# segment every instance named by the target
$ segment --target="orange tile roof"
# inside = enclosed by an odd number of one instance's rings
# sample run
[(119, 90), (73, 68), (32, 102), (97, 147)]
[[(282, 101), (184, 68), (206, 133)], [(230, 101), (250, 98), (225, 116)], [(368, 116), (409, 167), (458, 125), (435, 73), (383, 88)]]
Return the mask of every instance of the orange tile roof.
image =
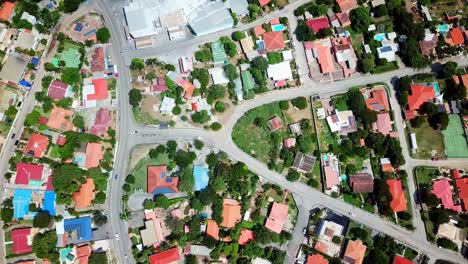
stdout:
[(389, 106), (386, 92), (384, 88), (380, 89), (377, 89), (371, 92), (372, 97), (365, 99), (365, 103), (370, 110), (380, 111), (378, 110), (389, 110)]
[(390, 203), (390, 207), (392, 208), (393, 212), (397, 212), (406, 211), (407, 209), (406, 197), (403, 191), (401, 181), (396, 179), (391, 179), (386, 181), (387, 185), (389, 186), (389, 190), (392, 196), (392, 200)]
[(361, 240), (349, 240), (346, 249), (343, 259), (344, 260), (350, 263), (357, 264), (362, 264), (367, 247), (363, 244)]
[(239, 237), (238, 243), (241, 245), (245, 245), (249, 242), (253, 240), (254, 240), (254, 232), (251, 230), (246, 229), (242, 229), (240, 235), (240, 239)]
[(68, 131), (73, 130), (73, 125), (71, 121), (70, 122), (70, 118), (73, 114), (73, 111), (57, 107), (54, 107), (51, 112), (50, 116), (48, 120), (47, 125), (49, 128), (57, 129), (55, 130)]
[(320, 66), (321, 73), (330, 73), (335, 71), (335, 69), (333, 57), (331, 53), (331, 47), (324, 45), (324, 44), (323, 40), (316, 40), (316, 41), (304, 43), (306, 49), (309, 49), (314, 50), (318, 53), (317, 59)]
[(94, 193), (95, 185), (92, 178), (87, 178), (85, 183), (80, 186), (80, 190), (78, 192), (74, 192), (72, 196), (73, 199), (75, 203), (75, 208), (83, 208), (90, 207), (92, 204), (93, 199), (94, 201)]
[(217, 240), (219, 240), (219, 228), (217, 222), (213, 220), (208, 220), (207, 222), (206, 235), (207, 235)]
[(342, 12), (350, 11), (351, 10), (357, 7), (357, 1), (355, 0), (336, 0)]
[(391, 163), (386, 163), (388, 164), (382, 164), (381, 168), (382, 170), (382, 172), (393, 172), (394, 170), (393, 165), (392, 167)]
[(446, 40), (447, 44), (452, 45), (460, 45), (464, 44), (464, 41), (463, 32), (462, 32), (460, 27), (455, 27), (457, 28), (452, 28), (448, 34), (448, 38)]
[(433, 87), (429, 86), (425, 86), (421, 84), (412, 84), (410, 88), (411, 88), (411, 95), (408, 96), (408, 109), (411, 110), (418, 110), (423, 104), (431, 99), (434, 99), (436, 96)]
[(284, 37), (282, 31), (276, 31), (272, 32), (267, 32), (263, 34), (263, 38), (265, 43), (265, 48), (267, 51), (271, 51), (283, 49), (286, 47)]
[(307, 260), (307, 264), (327, 264), (330, 262), (326, 259), (325, 259), (323, 255), (317, 254), (312, 255), (308, 256)]
[(314, 246), (314, 249), (318, 251), (326, 254), (328, 249), (328, 247), (325, 243), (318, 241), (317, 241)]
[(262, 6), (264, 6), (268, 4), (268, 2), (269, 4), (271, 0), (258, 0), (259, 4)]
[(149, 263), (152, 264), (167, 264), (176, 262), (180, 260), (180, 256), (179, 249), (180, 248), (176, 247), (165, 251), (154, 254), (149, 256)]
[(162, 227), (160, 219), (156, 216), (156, 213), (152, 210), (148, 212), (145, 212), (145, 218), (148, 220), (152, 220), (156, 235), (158, 241), (160, 242), (165, 240), (164, 233), (163, 235)]
[(35, 133), (30, 136), (30, 137), (26, 146), (23, 153), (34, 156), (37, 158), (42, 158), (46, 151), (49, 143), (49, 139), (48, 137), (41, 134)]
[(233, 199), (224, 199), (223, 204), (223, 220), (220, 226), (228, 228), (231, 228), (235, 226), (242, 218), (241, 213), (241, 207), (237, 201)]
[(279, 234), (280, 233), (288, 215), (288, 210), (289, 208), (287, 204), (279, 203), (274, 202), (273, 205), (269, 215), (268, 219), (266, 220), (265, 227), (274, 232)]
[(257, 25), (259, 26), (255, 26), (254, 29), (254, 34), (258, 37), (262, 35), (262, 34), (266, 32), (266, 31), (263, 27), (262, 25)]
[(100, 143), (88, 143), (86, 147), (86, 157), (85, 168), (88, 169), (96, 167), (100, 166), (99, 165), (100, 160), (103, 159), (104, 152), (102, 150), (102, 144)]
[(178, 185), (179, 177), (170, 177), (167, 172), (167, 166), (163, 165), (158, 166), (147, 166), (147, 192), (153, 194), (170, 193), (174, 193), (178, 192)]
[(89, 258), (92, 252), (91, 247), (89, 244), (85, 244), (87, 245), (83, 245), (76, 248), (76, 252), (78, 260), (79, 260), (79, 264), (88, 264)]
[(16, 4), (6, 1), (2, 6), (0, 10), (0, 20), (7, 21), (9, 21), (16, 5)]

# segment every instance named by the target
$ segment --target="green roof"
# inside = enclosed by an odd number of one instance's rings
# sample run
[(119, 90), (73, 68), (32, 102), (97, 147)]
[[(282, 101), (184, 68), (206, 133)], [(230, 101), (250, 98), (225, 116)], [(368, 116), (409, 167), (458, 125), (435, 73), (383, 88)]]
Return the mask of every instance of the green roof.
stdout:
[(243, 71), (241, 75), (242, 79), (243, 88), (247, 91), (253, 89), (255, 85), (254, 82), (253, 78), (250, 72), (248, 71)]
[(218, 40), (211, 43), (211, 49), (213, 57), (213, 61), (216, 63), (220, 62), (224, 62), (227, 58), (224, 48), (223, 44)]

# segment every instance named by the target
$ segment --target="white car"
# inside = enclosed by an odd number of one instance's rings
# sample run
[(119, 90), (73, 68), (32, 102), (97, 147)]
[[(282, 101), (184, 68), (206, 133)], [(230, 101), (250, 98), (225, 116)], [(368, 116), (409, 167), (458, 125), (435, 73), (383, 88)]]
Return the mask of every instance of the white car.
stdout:
[(119, 239), (119, 237), (118, 233), (115, 233), (115, 238), (118, 242)]
[(127, 251), (124, 252), (124, 257), (127, 259), (128, 258)]

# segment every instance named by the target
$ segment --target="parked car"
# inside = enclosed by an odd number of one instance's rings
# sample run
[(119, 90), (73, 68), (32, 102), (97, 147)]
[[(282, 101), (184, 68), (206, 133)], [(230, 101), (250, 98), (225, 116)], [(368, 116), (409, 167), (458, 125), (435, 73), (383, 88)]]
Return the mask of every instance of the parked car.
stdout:
[(16, 135), (14, 132), (11, 137), (11, 139), (13, 139), (17, 136)]
[(118, 174), (115, 174), (114, 179), (117, 179), (118, 178)]
[(115, 233), (115, 238), (118, 242), (119, 239), (119, 237), (118, 233)]
[(20, 145), (19, 144), (19, 140), (16, 140), (14, 144), (16, 146)]

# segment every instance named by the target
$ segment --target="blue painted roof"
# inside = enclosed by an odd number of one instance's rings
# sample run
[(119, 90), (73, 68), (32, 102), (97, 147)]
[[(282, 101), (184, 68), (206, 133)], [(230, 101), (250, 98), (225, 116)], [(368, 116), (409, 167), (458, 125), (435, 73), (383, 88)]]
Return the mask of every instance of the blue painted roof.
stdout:
[(92, 240), (92, 238), (91, 217), (88, 216), (84, 217), (69, 219), (64, 220), (64, 226), (65, 232), (76, 231), (77, 233), (77, 238), (82, 241), (88, 241)]
[(94, 29), (90, 31), (85, 33), (84, 36), (86, 37), (90, 35), (95, 34), (97, 31), (98, 30)]
[(44, 194), (44, 201), (42, 209), (44, 211), (48, 211), (50, 215), (54, 216), (56, 213), (55, 209), (56, 201), (56, 195), (54, 191), (46, 191)]
[(210, 170), (201, 166), (194, 166), (193, 169), (193, 174), (195, 181), (194, 187), (195, 191), (200, 191), (204, 189), (208, 186), (209, 178), (209, 174), (208, 176), (209, 171)]
[(29, 205), (31, 201), (32, 197), (32, 190), (16, 189), (13, 196), (14, 216), (15, 219), (19, 219), (24, 218), (24, 216), (29, 214)]
[(38, 66), (40, 60), (38, 59), (40, 58), (34, 57), (31, 59), (31, 63), (35, 65), (36, 66)]
[(257, 45), (257, 51), (264, 51), (265, 49), (265, 44), (263, 40), (262, 40), (258, 42)]
[(23, 80), (20, 81), (19, 84), (26, 87), (31, 87), (32, 85), (28, 82), (23, 79)]

